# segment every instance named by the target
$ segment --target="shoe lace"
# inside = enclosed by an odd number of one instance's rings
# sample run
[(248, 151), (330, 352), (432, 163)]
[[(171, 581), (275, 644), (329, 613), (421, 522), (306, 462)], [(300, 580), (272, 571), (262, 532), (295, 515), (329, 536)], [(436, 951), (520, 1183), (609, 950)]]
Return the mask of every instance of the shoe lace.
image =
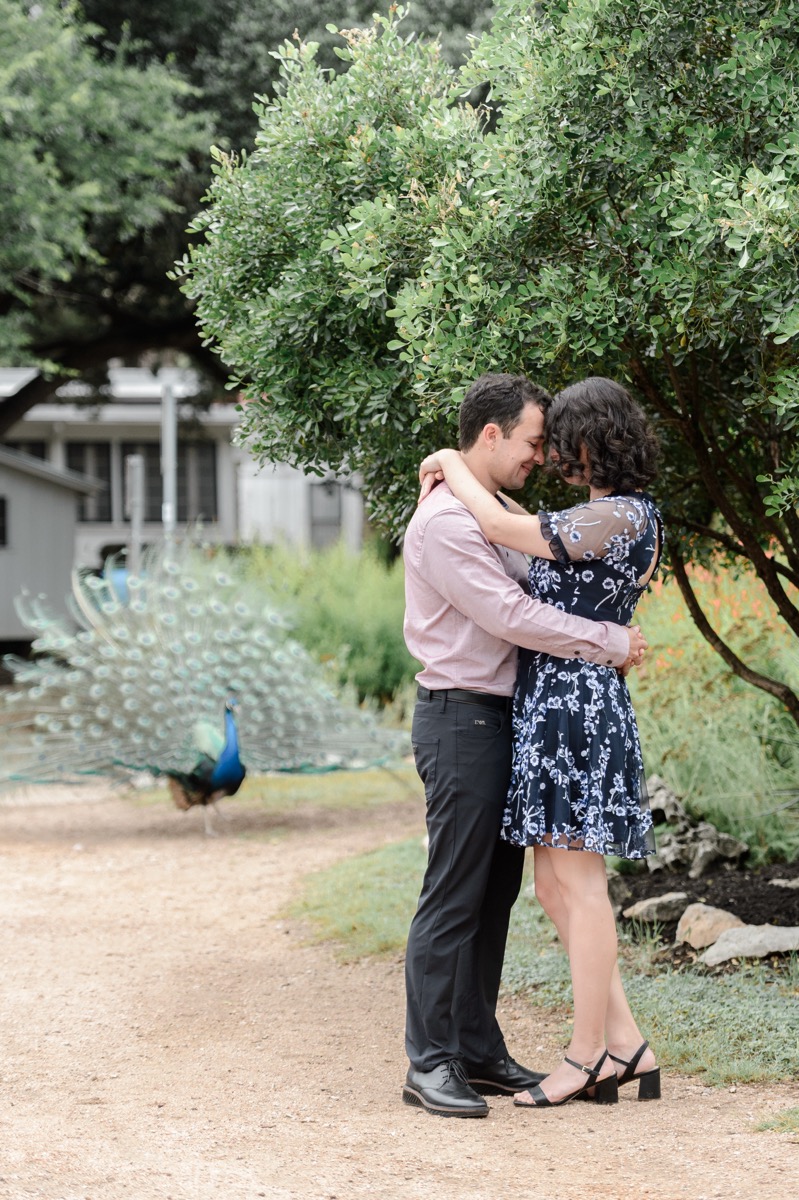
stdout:
[(464, 1083), (468, 1083), (468, 1075), (464, 1064), (458, 1059), (452, 1059), (447, 1064), (448, 1069), (447, 1082), (450, 1076), (454, 1074), (458, 1078)]

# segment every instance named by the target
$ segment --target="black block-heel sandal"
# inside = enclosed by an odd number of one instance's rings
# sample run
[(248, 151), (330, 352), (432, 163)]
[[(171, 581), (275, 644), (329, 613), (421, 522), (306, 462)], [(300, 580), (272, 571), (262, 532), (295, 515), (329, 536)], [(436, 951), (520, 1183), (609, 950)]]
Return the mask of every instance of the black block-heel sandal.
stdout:
[(610, 1053), (611, 1060), (626, 1068), (618, 1078), (618, 1085), (621, 1086), (635, 1080), (639, 1081), (638, 1101), (661, 1099), (661, 1091), (660, 1068), (657, 1067), (637, 1075), (635, 1069), (649, 1044), (646, 1040), (642, 1045), (629, 1061), (623, 1060)]
[(590, 1099), (599, 1104), (614, 1104), (618, 1102), (618, 1077), (614, 1074), (598, 1081), (599, 1073), (605, 1061), (609, 1056), (606, 1050), (592, 1069), (566, 1057), (563, 1061), (585, 1074), (588, 1078), (587, 1082), (574, 1092), (559, 1100), (553, 1101), (548, 1098), (539, 1084), (527, 1089), (534, 1103), (527, 1103), (514, 1098), (514, 1106), (526, 1109), (542, 1108), (560, 1106), (581, 1097), (591, 1088), (596, 1089)]

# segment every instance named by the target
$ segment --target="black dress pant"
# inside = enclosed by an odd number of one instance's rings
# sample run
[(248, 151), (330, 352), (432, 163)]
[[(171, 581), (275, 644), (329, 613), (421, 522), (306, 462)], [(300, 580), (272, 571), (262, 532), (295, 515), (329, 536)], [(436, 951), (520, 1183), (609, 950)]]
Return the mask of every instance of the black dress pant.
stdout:
[(446, 699), (446, 693), (430, 693), (430, 699), (419, 699), (413, 716), (412, 739), (417, 769), (425, 787), (429, 841), (428, 864), (417, 909), (410, 928), (406, 957), (407, 1020), (405, 1049), (414, 1068), (424, 1071), (454, 1057), (475, 1065), (491, 1062), (508, 1054), (497, 1020), (496, 1007), (511, 910), (520, 890), (525, 850), (498, 839), (511, 769), (511, 705), (506, 710)]

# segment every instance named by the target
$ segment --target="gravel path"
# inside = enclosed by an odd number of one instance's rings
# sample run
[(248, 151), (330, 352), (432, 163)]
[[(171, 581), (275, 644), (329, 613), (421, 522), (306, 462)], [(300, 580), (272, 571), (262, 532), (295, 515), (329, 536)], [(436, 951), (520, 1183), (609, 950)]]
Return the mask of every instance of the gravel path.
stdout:
[[(60, 1200), (351, 1200), (361, 1197), (413, 1200), (485, 1200), (540, 1195), (549, 1200), (648, 1198), (663, 1200), (747, 1197), (794, 1200), (799, 1192), (799, 1137), (754, 1130), (758, 1121), (799, 1103), (799, 1084), (710, 1091), (693, 1079), (667, 1078), (660, 1104), (637, 1104), (626, 1088), (617, 1108), (572, 1105), (549, 1113), (520, 1113), (506, 1100), (494, 1100), (488, 1121), (440, 1120), (399, 1103), (403, 1072), (403, 982), (400, 962), (340, 966), (327, 948), (307, 945), (302, 928), (282, 915), (306, 874), (338, 859), (423, 830), (420, 805), (411, 801), (356, 814), (306, 813), (281, 825), (259, 811), (228, 806), (233, 819), (216, 840), (203, 837), (201, 816), (124, 795), (44, 789), (0, 800), (2, 1107), (0, 1111), (0, 1198)], [(559, 1055), (560, 1020), (543, 1018), (521, 1000), (503, 1000), (502, 1020), (518, 1058), (546, 1066)]]

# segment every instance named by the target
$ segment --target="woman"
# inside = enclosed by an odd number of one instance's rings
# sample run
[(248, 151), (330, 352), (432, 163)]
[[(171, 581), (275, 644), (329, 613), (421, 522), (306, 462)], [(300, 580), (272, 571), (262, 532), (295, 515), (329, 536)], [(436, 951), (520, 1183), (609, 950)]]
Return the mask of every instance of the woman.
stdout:
[[(519, 845), (534, 846), (536, 895), (557, 930), (569, 955), (574, 997), (574, 1026), (567, 1056), (540, 1084), (516, 1097), (515, 1105), (531, 1109), (548, 1107), (581, 1097), (611, 1104), (618, 1098), (618, 1084), (639, 1080), (639, 1099), (660, 1098), (660, 1077), (653, 1052), (643, 1040), (625, 996), (618, 967), (616, 927), (608, 895), (604, 854), (640, 859), (654, 850), (636, 722), (624, 678), (613, 668), (521, 650), (514, 708), (514, 761), (501, 836)], [(444, 450), (426, 458), (419, 469), (423, 495), (440, 477), (474, 514), (489, 541), (533, 555), (530, 570), (531, 591), (542, 600), (582, 616), (628, 623), (659, 562), (663, 538), (661, 517), (643, 489), (655, 476), (658, 447), (641, 409), (618, 383), (593, 377), (560, 392), (547, 412), (546, 431), (551, 460), (567, 483), (590, 490), (588, 500), (568, 510), (530, 516), (503, 497), (502, 504), (475, 479), (456, 450)]]

